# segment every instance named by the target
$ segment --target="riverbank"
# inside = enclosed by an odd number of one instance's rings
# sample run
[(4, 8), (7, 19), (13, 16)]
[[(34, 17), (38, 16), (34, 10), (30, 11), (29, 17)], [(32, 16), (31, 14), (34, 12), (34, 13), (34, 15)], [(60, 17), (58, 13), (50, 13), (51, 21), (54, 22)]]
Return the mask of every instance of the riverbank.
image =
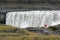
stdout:
[[(51, 34), (51, 35), (45, 35), (40, 33), (34, 33), (34, 32), (31, 32), (24, 29), (20, 29), (12, 26), (8, 26), (8, 25), (3, 25), (4, 24), (0, 25), (0, 40), (60, 40), (60, 35), (54, 35), (54, 34)], [(13, 32), (10, 32), (13, 31)], [(4, 31), (4, 30), (6, 30)], [(12, 30), (10, 31), (10, 30)], [(1, 31), (2, 30), (2, 31)], [(7, 30), (8, 30), (8, 31)], [(8, 32), (9, 31), (9, 32)]]

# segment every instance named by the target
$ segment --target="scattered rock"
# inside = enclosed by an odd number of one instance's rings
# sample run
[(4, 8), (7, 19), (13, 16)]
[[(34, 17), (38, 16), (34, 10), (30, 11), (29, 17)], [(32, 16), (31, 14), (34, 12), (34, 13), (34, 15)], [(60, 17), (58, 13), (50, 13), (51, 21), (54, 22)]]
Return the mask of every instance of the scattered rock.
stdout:
[(29, 27), (25, 29), (28, 29), (26, 30), (37, 33), (47, 34), (45, 35), (52, 34), (51, 32), (53, 32), (45, 28), (41, 27)]

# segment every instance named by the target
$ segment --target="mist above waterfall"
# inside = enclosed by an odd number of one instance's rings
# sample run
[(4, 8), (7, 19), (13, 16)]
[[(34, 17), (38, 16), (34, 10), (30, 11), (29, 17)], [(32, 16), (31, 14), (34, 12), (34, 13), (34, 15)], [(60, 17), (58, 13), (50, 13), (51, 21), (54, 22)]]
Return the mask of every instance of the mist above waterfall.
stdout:
[(32, 27), (44, 27), (44, 25), (47, 25), (47, 27), (52, 26), (59, 24), (60, 24), (60, 11), (24, 11), (22, 12), (8, 12), (6, 15), (6, 25), (10, 25), (21, 28)]

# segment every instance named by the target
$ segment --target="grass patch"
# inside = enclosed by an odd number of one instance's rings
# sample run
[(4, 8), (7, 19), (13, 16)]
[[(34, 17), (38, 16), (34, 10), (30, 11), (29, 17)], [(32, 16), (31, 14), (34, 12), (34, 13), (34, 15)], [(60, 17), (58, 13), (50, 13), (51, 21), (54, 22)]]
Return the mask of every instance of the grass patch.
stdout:
[(4, 33), (2, 34), (9, 33), (7, 34), (12, 33), (18, 33), (22, 35), (26, 35), (33, 34), (25, 29), (18, 28), (8, 25), (0, 24), (0, 33)]
[(15, 28), (16, 27), (8, 26), (0, 26), (0, 30), (14, 30)]
[(33, 33), (28, 31), (24, 29), (17, 28), (12, 26), (4, 25), (0, 25), (0, 30), (11, 30), (16, 32), (12, 33), (14, 32), (0, 32), (0, 40), (60, 40), (60, 35), (43, 35), (38, 33), (37, 35), (37, 33)]
[(23, 36), (11, 36), (1, 37), (0, 39), (3, 40), (60, 40), (60, 36), (54, 35), (27, 35)]

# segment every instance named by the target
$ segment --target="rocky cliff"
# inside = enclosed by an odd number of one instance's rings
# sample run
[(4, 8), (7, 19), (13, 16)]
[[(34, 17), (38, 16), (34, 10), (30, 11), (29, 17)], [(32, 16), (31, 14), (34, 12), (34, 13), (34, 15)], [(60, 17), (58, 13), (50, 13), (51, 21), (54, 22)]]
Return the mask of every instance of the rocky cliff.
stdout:
[(32, 10), (60, 10), (60, 0), (0, 0), (0, 12), (4, 12), (15, 11), (19, 11)]

